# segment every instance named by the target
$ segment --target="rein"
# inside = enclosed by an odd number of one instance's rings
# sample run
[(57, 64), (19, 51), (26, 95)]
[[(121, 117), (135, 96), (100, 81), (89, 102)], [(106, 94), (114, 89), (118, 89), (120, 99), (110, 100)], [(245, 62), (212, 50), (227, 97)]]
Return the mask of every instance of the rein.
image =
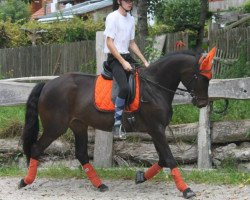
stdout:
[(183, 89), (178, 87), (177, 90), (179, 90), (183, 92), (178, 92), (170, 89), (159, 84), (159, 83), (152, 80), (146, 77), (139, 73), (138, 72), (138, 76), (143, 80), (152, 84), (153, 85), (154, 85), (167, 92), (171, 92), (171, 93), (183, 96), (185, 96), (185, 93), (189, 93), (191, 96), (193, 98), (197, 100), (200, 99), (206, 99), (206, 97), (201, 97), (197, 96), (194, 94), (194, 90), (193, 89), (189, 89), (189, 87), (193, 81), (197, 79), (198, 78), (196, 72), (192, 77), (189, 81), (188, 80), (187, 86), (184, 86), (188, 89)]
[(185, 96), (185, 92), (186, 94), (187, 92), (193, 97), (197, 99), (199, 98), (195, 96), (193, 92), (193, 90), (188, 89), (190, 84), (191, 84), (194, 79), (197, 79), (197, 75), (195, 73), (188, 83), (187, 89), (183, 89), (178, 87), (177, 90), (183, 91), (181, 92), (177, 92), (161, 85), (159, 83), (149, 79), (139, 73), (138, 74), (138, 75), (141, 79), (154, 85), (158, 87), (167, 92), (170, 92), (174, 94)]
[[(165, 91), (170, 92), (174, 94), (180, 95), (184, 96), (185, 94), (186, 93), (177, 92), (168, 88), (165, 87), (159, 84), (159, 83), (149, 79), (145, 77), (139, 73), (138, 72), (139, 77), (143, 80), (148, 82), (160, 88)], [(184, 92), (189, 92), (188, 90), (180, 88), (178, 88), (176, 89)]]

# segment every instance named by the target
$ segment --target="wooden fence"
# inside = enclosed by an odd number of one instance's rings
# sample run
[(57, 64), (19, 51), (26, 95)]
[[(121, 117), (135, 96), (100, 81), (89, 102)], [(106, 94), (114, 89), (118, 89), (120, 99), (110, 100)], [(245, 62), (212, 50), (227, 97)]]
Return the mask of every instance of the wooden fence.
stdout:
[(180, 50), (184, 50), (188, 49), (188, 33), (186, 32), (178, 32), (176, 33), (170, 33), (166, 34), (165, 48), (164, 50), (165, 54), (169, 53), (170, 52)]
[[(101, 52), (103, 48), (103, 41), (102, 39), (97, 48), (95, 45), (95, 41), (86, 41), (63, 44), (57, 44), (31, 47), (24, 47), (8, 49), (0, 49), (0, 76), (9, 77), (39, 76), (60, 74), (72, 71), (81, 71), (81, 67), (91, 62), (96, 60), (96, 50), (100, 48)], [(209, 32), (209, 47), (216, 46), (218, 48), (216, 57), (214, 61), (214, 77), (217, 78), (226, 72), (234, 63), (238, 59), (241, 52), (245, 52), (248, 62), (250, 62), (250, 27), (244, 28), (237, 28), (229, 30), (221, 30)], [(188, 34), (184, 32), (180, 32), (176, 33), (170, 33), (157, 38), (158, 42), (155, 42), (154, 47), (159, 50), (161, 50), (165, 53), (173, 51), (187, 49), (188, 47)], [(103, 64), (98, 62), (97, 67)]]
[(214, 60), (214, 65), (213, 67), (215, 78), (220, 76), (224, 74), (228, 69), (234, 67), (234, 63), (239, 59), (240, 55), (242, 56), (246, 56), (246, 62), (250, 62), (250, 27), (242, 27), (240, 28), (236, 28), (228, 30), (223, 29), (215, 31), (211, 31), (209, 34), (209, 46), (211, 47), (215, 46), (217, 47), (217, 51), (216, 56)]
[[(85, 65), (84, 70), (91, 61), (96, 61), (96, 50), (99, 52), (103, 51), (104, 45), (104, 39), (100, 37), (101, 41), (96, 42), (100, 45), (98, 46), (95, 45), (96, 41), (86, 41), (62, 44), (58, 44), (38, 46), (21, 47), (17, 48), (4, 49), (0, 49), (0, 77), (2, 76), (8, 78), (20, 77), (37, 76), (45, 76), (62, 74), (67, 72), (74, 71), (82, 71), (81, 66)], [(176, 33), (169, 33), (164, 36), (155, 47), (159, 50), (161, 50), (166, 53), (177, 50), (182, 50), (188, 48), (188, 34), (184, 32), (180, 32)], [(97, 66), (102, 66), (102, 63), (99, 63), (97, 59)], [(104, 34), (101, 32), (97, 32), (97, 34)], [(94, 72), (94, 70), (89, 69), (89, 71)], [(97, 56), (98, 59), (102, 54)], [(178, 43), (181, 41), (183, 44)], [(96, 72), (99, 74), (100, 72)]]
[(95, 46), (95, 41), (81, 41), (83, 42), (78, 42), (63, 44), (58, 44), (38, 46), (22, 47), (18, 48), (4, 49), (0, 49), (0, 75), (7, 77), (17, 77), (36, 76), (51, 75), (60, 74), (71, 71), (80, 71), (81, 66), (86, 65), (90, 62), (96, 59)]

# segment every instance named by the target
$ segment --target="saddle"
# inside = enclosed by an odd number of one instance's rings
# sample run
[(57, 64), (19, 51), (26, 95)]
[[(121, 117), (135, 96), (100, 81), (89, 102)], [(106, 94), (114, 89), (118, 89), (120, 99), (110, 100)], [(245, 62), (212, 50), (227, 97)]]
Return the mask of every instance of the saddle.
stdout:
[[(95, 85), (94, 94), (94, 100), (95, 106), (98, 110), (103, 111), (114, 111), (115, 107), (115, 100), (117, 96), (119, 91), (119, 87), (112, 75), (112, 71), (107, 67), (107, 63), (105, 61), (104, 63), (104, 67), (102, 72), (101, 75), (97, 76)], [(129, 86), (130, 90), (129, 89), (129, 94), (126, 100), (126, 107), (125, 112), (133, 112), (138, 110), (139, 108), (140, 100), (139, 102), (140, 96), (140, 87), (138, 74), (137, 72), (135, 73), (131, 73), (131, 74), (128, 79)]]
[[(112, 100), (114, 104), (115, 102), (115, 100), (118, 95), (119, 91), (119, 87), (115, 79), (113, 79), (113, 75), (111, 70), (108, 66), (108, 62), (106, 61), (104, 61), (103, 66), (103, 71), (101, 73), (104, 79), (111, 80), (113, 80), (112, 89)], [(136, 75), (132, 73), (129, 76), (128, 80), (129, 88), (129, 93), (126, 99), (126, 105), (129, 106), (133, 101), (135, 97), (136, 91)]]

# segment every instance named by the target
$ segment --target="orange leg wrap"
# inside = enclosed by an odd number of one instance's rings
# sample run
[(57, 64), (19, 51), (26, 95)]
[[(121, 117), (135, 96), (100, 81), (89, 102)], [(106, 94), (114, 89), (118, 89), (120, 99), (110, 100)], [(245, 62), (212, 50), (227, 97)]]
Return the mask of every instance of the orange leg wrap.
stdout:
[(183, 180), (180, 172), (178, 169), (179, 168), (173, 168), (171, 172), (172, 175), (175, 183), (178, 189), (182, 192), (188, 188), (188, 187)]
[(161, 171), (162, 167), (159, 166), (158, 163), (153, 164), (147, 171), (146, 171), (144, 175), (145, 179), (149, 180), (150, 179), (154, 177), (155, 175)]
[(30, 161), (27, 175), (24, 179), (24, 182), (27, 184), (32, 184), (35, 179), (37, 174), (38, 160), (32, 159), (31, 157)]
[(98, 177), (94, 168), (90, 163), (86, 163), (88, 164), (83, 165), (83, 168), (88, 178), (91, 182), (93, 185), (94, 186), (98, 188), (101, 184), (102, 186), (102, 182), (99, 177)]

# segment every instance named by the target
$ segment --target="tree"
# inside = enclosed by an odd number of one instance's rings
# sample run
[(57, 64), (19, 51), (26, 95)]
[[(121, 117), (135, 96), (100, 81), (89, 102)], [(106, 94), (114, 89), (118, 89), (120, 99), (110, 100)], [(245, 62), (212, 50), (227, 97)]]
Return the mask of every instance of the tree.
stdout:
[(30, 15), (29, 9), (27, 4), (21, 0), (9, 0), (1, 3), (0, 12), (0, 20), (6, 21), (9, 17), (13, 23), (19, 20), (27, 21), (29, 19)]
[(35, 1), (33, 0), (21, 0), (24, 2), (27, 4), (28, 3), (30, 4)]
[(136, 2), (138, 10), (137, 9), (138, 19), (138, 25), (139, 45), (142, 50), (144, 50), (146, 45), (145, 41), (148, 36), (148, 14), (150, 13), (154, 13), (155, 9), (157, 5), (161, 0), (137, 0)]
[(195, 47), (197, 51), (201, 51), (202, 50), (202, 46), (204, 34), (204, 28), (206, 19), (208, 12), (208, 0), (200, 0), (200, 11), (199, 26), (198, 30), (196, 43), (196, 47)]
[(155, 14), (157, 23), (161, 23), (165, 24), (174, 28), (174, 31), (182, 31), (186, 29), (187, 28), (193, 29), (197, 29), (198, 27), (200, 11), (199, 0), (185, 1), (187, 0), (164, 0), (159, 3), (155, 10)]
[(208, 0), (194, 0), (190, 1), (182, 0), (164, 0), (159, 3), (155, 10), (156, 20), (157, 18), (157, 23), (162, 23), (172, 27), (176, 33), (178, 31), (183, 31), (187, 29), (191, 30), (196, 32), (196, 40), (195, 49), (199, 50), (201, 49), (204, 33), (205, 20), (207, 19), (208, 15)]
[(144, 50), (145, 46), (146, 46), (145, 42), (147, 37), (148, 37), (148, 27), (147, 16), (149, 5), (147, 1), (143, 0), (138, 0), (138, 5), (137, 3), (138, 9), (138, 13), (137, 11), (138, 17), (138, 29), (139, 35), (138, 33), (139, 39), (139, 45), (142, 50)]
[(157, 8), (159, 4), (162, 0), (147, 0), (148, 6), (148, 13), (150, 13), (154, 14), (156, 9)]

